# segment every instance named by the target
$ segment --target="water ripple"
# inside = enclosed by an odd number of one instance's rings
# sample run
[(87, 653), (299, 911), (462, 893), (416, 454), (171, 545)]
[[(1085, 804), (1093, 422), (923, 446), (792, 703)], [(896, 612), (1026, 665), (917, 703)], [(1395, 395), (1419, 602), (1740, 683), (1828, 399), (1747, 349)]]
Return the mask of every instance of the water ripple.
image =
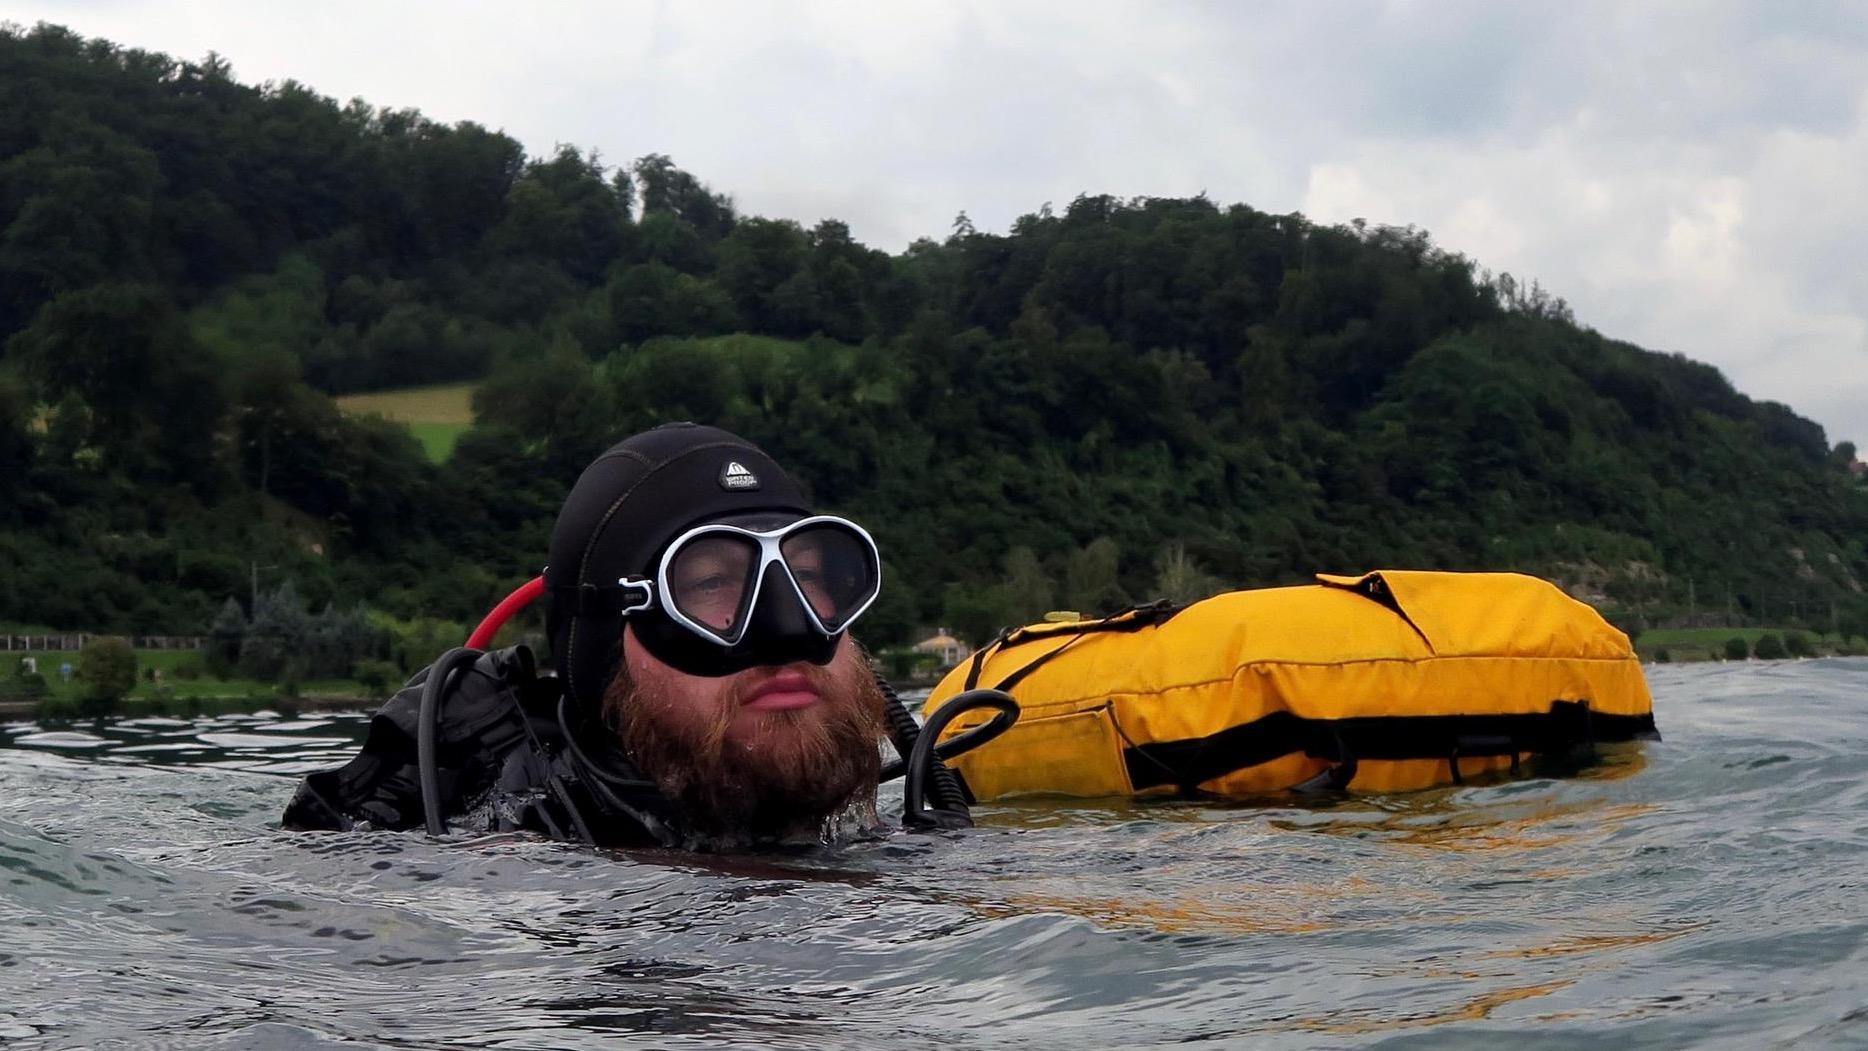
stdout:
[(1581, 775), (1290, 805), (1034, 801), (980, 808), (981, 828), (780, 857), (700, 857), (666, 851), (596, 852), (510, 835), (430, 841), (417, 834), (289, 834), (274, 824), (297, 774), (347, 757), (367, 724), (364, 715), (251, 716), (0, 727), (0, 1041), (56, 1047), (657, 1047), (1105, 1047), (1189, 1042), (1297, 1047), (1374, 1046), (1837, 1046), (1868, 1040), (1868, 660), (1656, 667), (1652, 676), (1665, 743), (1615, 749)]

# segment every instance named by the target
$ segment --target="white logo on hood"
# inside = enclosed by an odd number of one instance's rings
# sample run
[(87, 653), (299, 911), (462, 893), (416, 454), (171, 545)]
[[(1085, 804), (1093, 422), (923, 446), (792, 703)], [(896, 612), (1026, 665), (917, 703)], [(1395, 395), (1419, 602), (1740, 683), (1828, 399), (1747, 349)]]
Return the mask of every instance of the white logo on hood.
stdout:
[(720, 475), (719, 482), (723, 489), (737, 491), (759, 489), (760, 483), (756, 475), (741, 463), (733, 461), (726, 464)]

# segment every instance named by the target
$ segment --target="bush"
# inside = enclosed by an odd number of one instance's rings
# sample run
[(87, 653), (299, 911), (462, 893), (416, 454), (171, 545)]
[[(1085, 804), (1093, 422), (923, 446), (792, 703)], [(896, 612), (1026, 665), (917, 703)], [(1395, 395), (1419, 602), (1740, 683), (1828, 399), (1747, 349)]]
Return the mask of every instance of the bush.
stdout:
[(1656, 663), (1671, 663), (1672, 659), (1669, 649), (1663, 647), (1657, 650), (1655, 654), (1655, 659)]
[(470, 630), (459, 623), (431, 618), (419, 618), (411, 622), (393, 624), (390, 629), (392, 658), (404, 673), (408, 674), (427, 666), (449, 649), (459, 646)]
[(876, 657), (886, 677), (892, 680), (902, 680), (922, 677), (936, 671), (938, 666), (938, 657), (933, 654), (919, 652), (907, 647), (884, 649)]
[(0, 700), (27, 700), (43, 698), (48, 692), (44, 676), (36, 673), (22, 673), (11, 679), (0, 681)]
[(309, 676), (316, 678), (336, 678), (351, 675), (354, 663), (383, 656), (387, 650), (387, 635), (371, 623), (366, 611), (360, 606), (345, 610), (332, 605), (312, 618), (310, 630), (306, 643), (309, 655)]
[(80, 713), (78, 703), (69, 697), (45, 697), (38, 705), (36, 717), (41, 720), (60, 720), (76, 718)]
[(103, 637), (87, 643), (79, 653), (77, 677), (82, 687), (82, 696), (94, 710), (106, 711), (135, 687), (137, 675), (136, 655), (127, 640), (115, 637)]
[(1808, 636), (1800, 632), (1793, 632), (1786, 635), (1784, 639), (1784, 647), (1790, 657), (1809, 657), (1815, 655), (1815, 650)]
[(208, 677), (219, 679), (231, 679), (237, 677), (239, 671), (237, 659), (231, 660), (226, 659), (223, 652), (216, 648), (210, 648), (207, 652), (204, 662), (204, 669)]
[(1742, 637), (1734, 637), (1725, 642), (1724, 647), (1723, 658), (1729, 660), (1744, 660), (1750, 657), (1750, 648)]
[(352, 676), (367, 692), (371, 698), (386, 698), (403, 678), (400, 668), (392, 662), (381, 660), (361, 660), (356, 663)]
[(1753, 649), (1753, 656), (1761, 660), (1779, 660), (1788, 657), (1782, 638), (1775, 634), (1765, 634), (1758, 639)]

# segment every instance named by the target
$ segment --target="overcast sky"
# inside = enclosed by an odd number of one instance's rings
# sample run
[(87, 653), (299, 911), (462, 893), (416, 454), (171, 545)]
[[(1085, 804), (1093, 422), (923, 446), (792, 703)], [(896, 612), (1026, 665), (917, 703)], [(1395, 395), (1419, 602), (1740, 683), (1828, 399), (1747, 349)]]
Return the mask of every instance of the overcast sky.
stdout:
[(799, 219), (844, 218), (863, 241), (895, 252), (917, 236), (944, 237), (963, 208), (981, 230), (999, 230), (1048, 201), (1061, 208), (1080, 192), (1211, 198), (1320, 220), (1416, 225), (1489, 269), (1540, 281), (1602, 333), (1717, 364), (1748, 395), (1785, 401), (1839, 439), (1868, 444), (1868, 159), (1868, 3), (1381, 2), (1043, 3), (380, 3), (256, 4), (248, 0), (0, 0), (0, 18), (62, 23), (86, 34), (193, 59), (217, 50), (244, 81), (296, 78), (326, 94), (500, 127), (538, 154), (561, 142), (597, 149), (613, 163), (660, 151), (734, 199), (743, 212)]

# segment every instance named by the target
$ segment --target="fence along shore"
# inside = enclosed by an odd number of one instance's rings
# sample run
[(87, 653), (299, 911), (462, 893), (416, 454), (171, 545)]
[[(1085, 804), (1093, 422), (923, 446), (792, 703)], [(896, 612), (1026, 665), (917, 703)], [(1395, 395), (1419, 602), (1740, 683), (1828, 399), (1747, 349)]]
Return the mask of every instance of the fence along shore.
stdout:
[[(0, 652), (13, 651), (78, 651), (91, 640), (113, 636), (93, 633), (45, 634), (0, 635)], [(135, 650), (199, 650), (205, 647), (208, 640), (206, 636), (115, 636), (126, 638)]]

